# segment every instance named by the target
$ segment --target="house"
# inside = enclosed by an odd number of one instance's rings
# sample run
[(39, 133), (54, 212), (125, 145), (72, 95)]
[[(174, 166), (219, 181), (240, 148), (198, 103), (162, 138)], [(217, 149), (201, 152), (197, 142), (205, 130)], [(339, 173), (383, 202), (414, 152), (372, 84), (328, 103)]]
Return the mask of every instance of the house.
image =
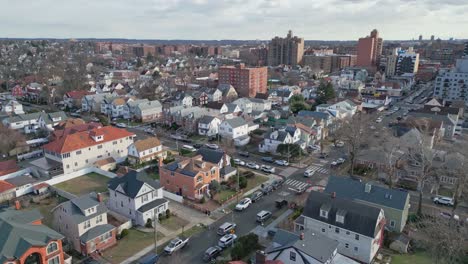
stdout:
[(114, 158), (117, 162), (121, 162), (127, 158), (128, 150), (128, 146), (132, 144), (135, 134), (119, 128), (111, 126), (106, 126), (102, 127), (97, 127), (91, 130), (67, 134), (62, 137), (58, 138), (43, 146), (44, 154), (43, 163), (47, 164), (54, 163), (59, 163), (65, 173), (68, 173), (92, 166), (96, 161), (110, 157)]
[(16, 186), (8, 181), (0, 180), (0, 202), (10, 201), (16, 197)]
[(248, 114), (252, 113), (253, 109), (253, 105), (251, 100), (248, 100), (251, 98), (247, 98), (243, 97), (244, 98), (240, 98), (232, 102), (234, 103), (231, 104), (237, 105), (238, 108), (239, 106), (239, 110), (243, 112)]
[(252, 107), (252, 111), (255, 112), (259, 112), (270, 111), (272, 106), (272, 102), (271, 101), (258, 98), (249, 98), (250, 103), (251, 101)]
[(244, 136), (248, 136), (248, 126), (247, 122), (242, 118), (240, 117), (236, 117), (234, 118), (225, 120), (221, 122), (219, 130), (221, 136), (226, 137), (233, 139)]
[(122, 176), (111, 179), (108, 184), (109, 194), (108, 206), (110, 210), (117, 212), (131, 219), (134, 224), (144, 226), (148, 219), (154, 220), (159, 217), (160, 214), (164, 214), (168, 208), (168, 200), (163, 198), (163, 189), (161, 186), (159, 181), (149, 178), (145, 172), (130, 171)]
[(83, 112), (90, 112), (101, 113), (101, 109), (102, 109), (101, 105), (104, 101), (104, 99), (111, 97), (111, 95), (107, 93), (103, 93), (101, 94), (95, 94), (87, 95), (82, 98), (82, 103), (81, 108)]
[(194, 98), (190, 95), (186, 93), (177, 93), (171, 100), (171, 102), (173, 106), (177, 106), (192, 107), (193, 105)]
[(44, 113), (43, 111), (38, 119), (38, 123), (39, 127), (40, 128), (46, 131), (53, 131), (55, 126), (56, 126), (65, 121), (68, 119), (68, 116), (62, 111), (58, 112), (50, 113)]
[[(16, 210), (8, 209), (0, 212), (0, 232), (1, 236), (0, 243), (0, 263), (16, 264), (31, 263), (62, 263), (71, 264), (71, 257), (65, 254), (62, 247), (62, 241), (64, 236), (57, 232), (42, 224), (42, 217), (38, 210)], [(19, 207), (19, 201), (17, 205)]]
[(220, 109), (220, 114), (223, 114), (226, 119), (230, 119), (235, 117), (242, 111), (240, 107), (237, 105), (233, 103), (224, 103)]
[(1, 161), (0, 164), (0, 176), (3, 176), (8, 174), (13, 173), (20, 170), (20, 168), (17, 163), (16, 160), (7, 160), (5, 161)]
[(64, 122), (59, 123), (49, 135), (49, 140), (52, 141), (58, 138), (65, 136), (69, 134), (91, 130), (95, 128), (103, 127), (102, 126), (102, 124), (95, 122), (91, 122), (87, 123), (82, 120), (83, 119), (77, 119), (71, 118), (69, 119), (68, 119)]
[(346, 256), (352, 259), (365, 263), (371, 263), (377, 252), (382, 245), (384, 232), (385, 220), (384, 213), (382, 209), (352, 200), (336, 197), (336, 193), (323, 193), (312, 191), (309, 195), (305, 204), (303, 213), (295, 222), (295, 231), (308, 230), (318, 233), (338, 242), (338, 253)]
[[(221, 93), (221, 101), (226, 102), (231, 102), (238, 98), (238, 94), (234, 87), (232, 85), (228, 84), (219, 84), (217, 88)], [(218, 100), (214, 100), (213, 98), (213, 101), (220, 101)]]
[(161, 103), (157, 100), (153, 100), (153, 101), (144, 102), (139, 104), (135, 107), (135, 113), (134, 111), (135, 118), (141, 121), (142, 122), (152, 122), (161, 120), (163, 115), (163, 112)]
[(158, 160), (161, 158), (166, 159), (166, 151), (163, 150), (162, 145), (159, 139), (155, 137), (149, 137), (142, 140), (138, 140), (131, 144), (128, 148), (128, 161), (133, 164), (138, 163), (136, 164), (147, 162), (154, 160)]
[(218, 117), (211, 116), (206, 115), (199, 119), (198, 124), (198, 134), (204, 136), (209, 136), (209, 137), (217, 135), (219, 132), (219, 127), (221, 123), (221, 121)]
[(223, 94), (220, 89), (213, 89), (207, 88), (202, 91), (207, 94), (208, 102), (219, 102), (222, 100)]
[(352, 199), (355, 201), (382, 209), (385, 215), (387, 227), (386, 228), (392, 231), (401, 232), (405, 226), (408, 217), (410, 204), (410, 196), (408, 192), (395, 189), (391, 189), (368, 183), (363, 183), (352, 179), (348, 177), (344, 177), (330, 176), (324, 192), (331, 194), (332, 193), (336, 193), (337, 198)]
[(36, 112), (34, 113), (23, 114), (12, 116), (13, 117), (8, 117), (2, 120), (2, 123), (7, 127), (11, 129), (18, 130), (20, 130), (26, 134), (34, 132), (39, 128), (38, 121), (39, 118), (42, 112)]
[(84, 90), (76, 90), (65, 93), (63, 96), (63, 101), (65, 105), (66, 106), (70, 108), (82, 108), (82, 101), (85, 96), (88, 95), (94, 94), (95, 93)]
[(205, 147), (201, 147), (197, 152), (197, 155), (201, 155), (202, 156), (202, 160), (208, 162), (216, 164), (220, 169), (230, 165), (231, 163), (231, 157), (224, 151), (220, 149), (216, 149), (216, 150)]
[(288, 131), (284, 130), (271, 130), (264, 134), (264, 140), (259, 144), (258, 149), (259, 147), (259, 152), (264, 153), (268, 152), (271, 153), (276, 153), (277, 151), (277, 147), (281, 144), (293, 144), (294, 142), (299, 140), (300, 134), (300, 129), (299, 131), (298, 129), (294, 131), (294, 134), (290, 134)]
[(110, 108), (111, 113), (111, 117), (114, 118), (123, 117), (124, 113), (125, 113), (124, 109), (128, 101), (132, 101), (134, 99), (128, 98), (122, 98), (118, 97), (114, 99), (113, 99), (110, 105), (111, 109)]
[(197, 155), (191, 158), (185, 158), (179, 161), (175, 161), (166, 165), (160, 166), (160, 178), (163, 188), (168, 191), (180, 195), (189, 199), (201, 199), (208, 190), (209, 189), (209, 185), (213, 180), (220, 181), (220, 169), (217, 164), (209, 162), (203, 161), (203, 157), (201, 155)]
[(323, 104), (319, 105), (316, 107), (316, 111), (321, 112), (327, 112), (331, 114), (334, 117), (338, 119), (345, 119), (350, 118), (356, 113), (357, 109), (358, 108), (356, 104), (349, 100), (345, 100), (332, 104)]
[(5, 114), (11, 115), (13, 114), (18, 115), (25, 114), (24, 110), (23, 109), (23, 105), (15, 100), (10, 100), (7, 104), (3, 105), (2, 110)]
[(135, 114), (136, 107), (141, 103), (145, 103), (149, 102), (149, 100), (145, 98), (146, 99), (141, 99), (129, 100), (123, 108), (123, 118), (127, 119), (131, 119), (134, 118)]
[(117, 98), (114, 96), (110, 95), (105, 97), (104, 98), (100, 103), (100, 113), (104, 115), (108, 116), (112, 114), (112, 102)]
[(264, 252), (264, 256), (265, 260), (275, 260), (285, 264), (309, 263), (320, 264), (357, 264), (359, 263), (338, 253), (338, 242), (319, 233), (312, 232), (311, 230), (304, 230), (300, 233), (291, 232), (281, 229), (277, 229), (270, 246), (267, 247)]
[(73, 247), (77, 251), (84, 255), (89, 255), (95, 252), (99, 252), (108, 248), (116, 244), (116, 227), (108, 223), (107, 214), (108, 209), (103, 202), (103, 198), (101, 194), (91, 193), (70, 200), (62, 203), (57, 206), (52, 210), (53, 218), (53, 226), (59, 232), (64, 234), (67, 240)]
[(194, 91), (190, 92), (191, 97), (193, 98), (192, 105), (195, 106), (202, 106), (207, 104), (209, 99), (207, 94), (205, 92), (196, 90), (198, 91)]

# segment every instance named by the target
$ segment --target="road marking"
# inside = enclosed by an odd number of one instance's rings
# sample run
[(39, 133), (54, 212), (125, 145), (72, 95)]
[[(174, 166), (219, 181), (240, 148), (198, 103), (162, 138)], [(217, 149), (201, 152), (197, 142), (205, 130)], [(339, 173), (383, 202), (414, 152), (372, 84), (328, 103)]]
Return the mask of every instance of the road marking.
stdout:
[(292, 187), (297, 189), (309, 186), (311, 184), (303, 182), (298, 180), (290, 179), (289, 179), (284, 183)]
[(310, 166), (306, 169), (309, 170), (313, 171), (312, 172), (312, 176), (315, 172), (318, 172), (322, 174), (327, 174), (328, 172), (328, 170), (322, 167), (314, 166)]

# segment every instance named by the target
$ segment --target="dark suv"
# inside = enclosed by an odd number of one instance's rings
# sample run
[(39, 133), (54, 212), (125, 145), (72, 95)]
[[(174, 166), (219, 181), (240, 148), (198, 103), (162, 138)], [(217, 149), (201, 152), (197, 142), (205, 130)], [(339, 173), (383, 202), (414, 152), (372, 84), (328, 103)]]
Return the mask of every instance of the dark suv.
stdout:
[(222, 251), (222, 248), (218, 246), (213, 246), (209, 248), (205, 251), (205, 252), (203, 256), (203, 260), (206, 262), (214, 260)]
[(249, 152), (245, 151), (238, 151), (238, 154), (243, 157), (249, 157), (250, 156)]
[(258, 200), (263, 196), (263, 192), (261, 191), (257, 191), (253, 193), (250, 198), (253, 201), (251, 202), (256, 202)]

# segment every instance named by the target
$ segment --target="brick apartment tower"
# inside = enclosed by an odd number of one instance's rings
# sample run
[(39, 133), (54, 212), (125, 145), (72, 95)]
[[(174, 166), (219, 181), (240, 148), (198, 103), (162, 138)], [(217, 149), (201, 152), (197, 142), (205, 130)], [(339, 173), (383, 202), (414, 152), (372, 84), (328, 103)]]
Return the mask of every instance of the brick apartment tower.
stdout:
[(302, 62), (304, 51), (304, 39), (293, 35), (292, 31), (290, 29), (286, 38), (275, 37), (271, 41), (269, 45), (268, 58), (268, 66), (276, 66), (282, 64), (296, 66), (294, 65), (302, 64)]
[(241, 97), (255, 97), (257, 93), (267, 93), (267, 67), (262, 67), (248, 68), (242, 63), (235, 66), (224, 66), (219, 68), (218, 79), (219, 77), (219, 84), (228, 84), (233, 86)]
[(357, 66), (366, 67), (374, 67), (378, 66), (380, 62), (380, 58), (382, 54), (383, 40), (379, 36), (378, 30), (374, 29), (369, 36), (364, 38), (360, 38), (358, 42), (357, 53)]

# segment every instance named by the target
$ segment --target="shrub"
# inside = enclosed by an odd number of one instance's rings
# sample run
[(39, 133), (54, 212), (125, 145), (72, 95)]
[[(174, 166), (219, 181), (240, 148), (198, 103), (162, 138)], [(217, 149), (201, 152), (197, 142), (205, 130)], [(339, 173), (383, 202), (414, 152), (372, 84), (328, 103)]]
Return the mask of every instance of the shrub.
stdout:
[(170, 209), (167, 209), (165, 213), (166, 213), (166, 218), (170, 218), (171, 217), (171, 213)]
[(215, 192), (218, 192), (220, 190), (221, 186), (218, 181), (214, 180), (212, 181), (211, 181), (209, 185), (209, 189)]
[(239, 178), (239, 188), (242, 189), (246, 188), (247, 186), (247, 178), (242, 176), (240, 177)]
[(200, 203), (204, 204), (206, 201), (205, 197), (203, 196), (200, 201)]
[(128, 236), (129, 232), (129, 230), (127, 229), (123, 229), (121, 232), (120, 237), (123, 238), (127, 236)]
[(258, 236), (256, 234), (250, 233), (250, 234), (240, 237), (237, 242), (234, 246), (231, 252), (231, 256), (233, 260), (239, 260), (244, 258), (248, 256), (250, 253), (259, 248), (258, 240)]
[(153, 227), (152, 223), (152, 219), (148, 218), (145, 225), (146, 228), (152, 228)]
[(158, 219), (160, 220), (164, 220), (164, 215), (161, 213), (158, 214)]

